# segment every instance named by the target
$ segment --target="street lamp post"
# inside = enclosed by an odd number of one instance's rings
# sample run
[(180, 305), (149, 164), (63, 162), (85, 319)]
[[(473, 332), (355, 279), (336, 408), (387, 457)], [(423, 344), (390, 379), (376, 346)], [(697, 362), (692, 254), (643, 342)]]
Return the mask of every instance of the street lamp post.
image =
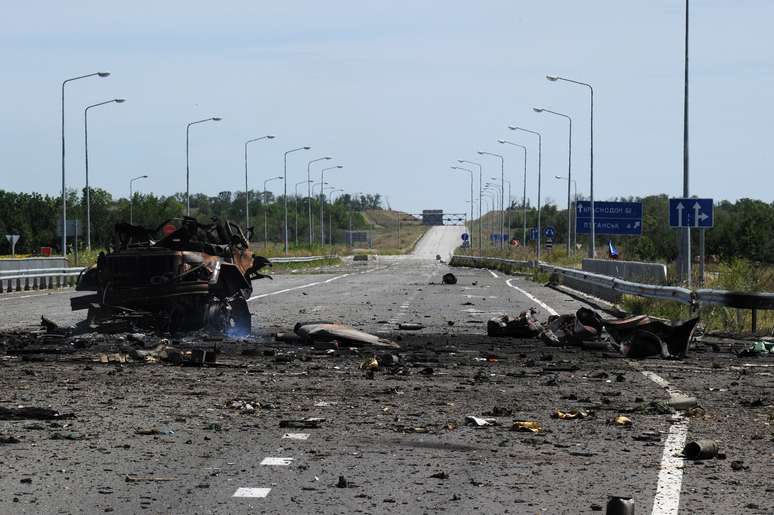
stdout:
[(295, 234), (295, 245), (298, 246), (298, 186), (302, 184), (307, 183), (308, 188), (311, 188), (311, 179), (306, 179), (308, 180), (303, 180), (295, 184), (294, 191), (295, 220), (295, 226), (294, 230)]
[(575, 251), (577, 242), (577, 227), (575, 227), (577, 224), (577, 181), (568, 177), (555, 176), (556, 179), (568, 181), (568, 189), (571, 181), (573, 185), (574, 190), (573, 203), (573, 207), (571, 211), (574, 213), (574, 218), (570, 220), (576, 222), (572, 224), (574, 228), (572, 234), (572, 240), (573, 252)]
[(567, 195), (568, 217), (567, 242), (567, 249), (568, 257), (571, 253), (571, 215), (570, 211), (571, 205), (571, 197), (570, 182), (572, 175), (571, 169), (572, 163), (572, 121), (571, 117), (565, 114), (553, 111), (548, 109), (535, 107), (533, 110), (539, 113), (547, 113), (562, 117), (568, 120), (569, 126), (568, 153), (568, 182)]
[(561, 76), (547, 75), (546, 78), (550, 81), (563, 81), (587, 87), (590, 92), (590, 202), (591, 218), (590, 241), (588, 255), (591, 259), (595, 257), (595, 238), (596, 234), (595, 227), (594, 185), (594, 139), (593, 135), (594, 123), (594, 92), (593, 88), (590, 84), (562, 77)]
[(147, 179), (149, 175), (143, 175), (137, 177), (131, 178), (129, 183), (130, 201), (130, 225), (133, 224), (133, 182), (134, 182), (140, 179)]
[(89, 170), (88, 147), (88, 110), (92, 108), (112, 103), (122, 103), (126, 100), (122, 98), (117, 98), (87, 106), (84, 110), (84, 116), (85, 168), (86, 194), (86, 220), (87, 242), (87, 249), (91, 251), (91, 240), (90, 201)]
[[(507, 218), (507, 232), (509, 236), (509, 242), (510, 240), (511, 216), (511, 208), (510, 210), (511, 202), (511, 181), (506, 179), (502, 179), (508, 184), (508, 203), (506, 204)], [(492, 177), (491, 180), (498, 181), (497, 177)]]
[(537, 240), (536, 257), (539, 262), (540, 259), (541, 247), (541, 186), (542, 164), (542, 136), (539, 132), (515, 126), (509, 126), (509, 129), (514, 130), (519, 130), (539, 136), (538, 137), (538, 142), (539, 146), (538, 153), (538, 186), (537, 209)]
[(332, 221), (333, 205), (334, 203), (333, 196), (337, 193), (345, 192), (343, 188), (338, 188), (340, 189), (335, 189), (330, 192), (330, 196), (331, 208), (329, 211), (329, 241), (331, 248), (331, 253), (332, 253), (334, 241), (333, 238)]
[(211, 121), (220, 121), (223, 119), (220, 117), (212, 117), (188, 123), (186, 130), (186, 204), (187, 206), (186, 215), (190, 217), (190, 195), (189, 180), (190, 176), (189, 157), (189, 139), (190, 127), (193, 125)]
[(320, 195), (320, 219), (321, 241), (322, 246), (325, 244), (324, 231), (324, 183), (325, 185), (324, 177), (325, 171), (330, 170), (343, 168), (343, 165), (335, 165), (337, 166), (326, 167), (321, 170), (321, 177), (320, 184), (321, 182)]
[(500, 242), (500, 247), (503, 248), (503, 244), (502, 237), (504, 226), (504, 158), (502, 155), (494, 153), (482, 151), (478, 151), (478, 155), (486, 155), (493, 156), (499, 158), (501, 163), (500, 194), (500, 234), (499, 238)]
[(329, 156), (319, 158), (315, 159), (309, 161), (307, 165), (307, 179), (309, 183), (307, 194), (308, 213), (309, 231), (309, 245), (311, 246), (313, 242), (312, 215), (312, 204), (311, 200), (312, 198), (311, 185), (313, 181), (311, 179), (311, 165), (316, 162), (326, 160), (333, 159)]
[(481, 225), (482, 207), (482, 178), (483, 166), (479, 163), (466, 160), (458, 160), (459, 163), (465, 163), (474, 165), (478, 167), (479, 171), (479, 204), (478, 202), (479, 210), (478, 240), (479, 246), (479, 251), (483, 250), (482, 249), (482, 229)]
[(501, 139), (497, 141), (502, 144), (507, 144), (522, 148), (524, 151), (524, 159), (523, 182), (522, 217), (523, 215), (523, 233), (522, 244), (526, 246), (527, 230), (527, 218), (526, 195), (527, 160), (527, 147), (523, 145), (506, 140)]
[(268, 209), (267, 202), (267, 184), (272, 181), (277, 180), (283, 179), (282, 175), (264, 180), (263, 191), (262, 190), (263, 199), (264, 221), (264, 248), (266, 248), (268, 239), (267, 222), (267, 213)]
[(283, 164), (284, 192), (284, 253), (286, 257), (288, 254), (288, 213), (287, 190), (287, 156), (291, 153), (303, 150), (309, 150), (312, 148), (308, 146), (304, 146), (289, 150), (284, 153)]
[(470, 194), (471, 216), (470, 220), (472, 224), (473, 216), (474, 216), (473, 209), (473, 185), (474, 181), (473, 174), (473, 170), (466, 168), (454, 166), (451, 166), (451, 170), (452, 169), (469, 172), (470, 176)]
[(61, 160), (62, 204), (62, 254), (66, 259), (67, 249), (67, 234), (66, 201), (66, 184), (65, 161), (65, 87), (68, 82), (95, 76), (102, 78), (110, 76), (110, 72), (97, 72), (67, 79), (62, 82), (61, 91)]
[(248, 144), (254, 142), (266, 139), (267, 140), (274, 139), (276, 136), (270, 135), (264, 136), (247, 140), (244, 144), (244, 157), (245, 179), (245, 230), (247, 231), (249, 225), (249, 192), (250, 192), (248, 184)]

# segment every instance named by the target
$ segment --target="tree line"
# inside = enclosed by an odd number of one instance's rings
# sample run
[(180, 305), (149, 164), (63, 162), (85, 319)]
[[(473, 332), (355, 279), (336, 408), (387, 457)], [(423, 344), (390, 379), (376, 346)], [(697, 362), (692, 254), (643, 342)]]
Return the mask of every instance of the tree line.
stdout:
[[(15, 251), (21, 254), (35, 254), (42, 247), (52, 247), (56, 253), (61, 251), (61, 237), (57, 229), (61, 222), (61, 197), (30, 193), (19, 193), (0, 190), (0, 254), (11, 254), (10, 244), (3, 236), (8, 233), (21, 235)], [(152, 193), (135, 193), (132, 198), (113, 198), (109, 192), (98, 188), (90, 188), (91, 237), (93, 248), (105, 248), (112, 243), (115, 223), (131, 221), (135, 224), (154, 229), (165, 220), (183, 217), (186, 210), (185, 194), (179, 193), (169, 196), (159, 196)], [(333, 229), (335, 241), (343, 242), (343, 231), (350, 227), (354, 230), (367, 228), (367, 223), (358, 211), (369, 209), (380, 209), (382, 201), (380, 194), (367, 194), (359, 195), (343, 194), (335, 198), (333, 205), (325, 197), (325, 232), (327, 236), (329, 222)], [(249, 225), (254, 227), (253, 241), (262, 241), (264, 236), (264, 219), (268, 241), (284, 241), (284, 196), (276, 196), (270, 192), (250, 191), (249, 196)], [(204, 223), (215, 217), (223, 220), (230, 220), (243, 226), (245, 222), (245, 192), (224, 191), (214, 196), (199, 194), (190, 196), (191, 214)], [(288, 225), (291, 244), (295, 242), (296, 229), (299, 235), (299, 244), (309, 242), (309, 202), (305, 197), (290, 195), (288, 199)], [(67, 192), (67, 220), (78, 220), (80, 226), (79, 247), (85, 246), (86, 228), (85, 189), (80, 193), (74, 190)], [(319, 220), (320, 200), (318, 195), (311, 199), (313, 233), (318, 244), (320, 236)], [(75, 242), (68, 238), (69, 246)]]

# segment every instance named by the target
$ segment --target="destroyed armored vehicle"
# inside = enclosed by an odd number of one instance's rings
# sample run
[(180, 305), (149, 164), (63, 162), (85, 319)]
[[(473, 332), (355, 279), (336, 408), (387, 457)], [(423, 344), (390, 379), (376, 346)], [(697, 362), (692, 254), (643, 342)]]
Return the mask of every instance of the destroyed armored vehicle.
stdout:
[(72, 310), (89, 309), (89, 321), (95, 323), (116, 318), (151, 326), (162, 332), (205, 330), (230, 334), (248, 334), (251, 324), (247, 301), (252, 293), (252, 280), (267, 277), (258, 271), (271, 264), (266, 258), (253, 255), (248, 243), (251, 229), (246, 237), (238, 225), (228, 221), (224, 224), (215, 219), (209, 224), (201, 224), (195, 218), (185, 217), (166, 221), (154, 230), (126, 223), (116, 224), (114, 248), (108, 253), (100, 253), (96, 265), (84, 271), (79, 277), (76, 290), (96, 292), (92, 294), (71, 298)]

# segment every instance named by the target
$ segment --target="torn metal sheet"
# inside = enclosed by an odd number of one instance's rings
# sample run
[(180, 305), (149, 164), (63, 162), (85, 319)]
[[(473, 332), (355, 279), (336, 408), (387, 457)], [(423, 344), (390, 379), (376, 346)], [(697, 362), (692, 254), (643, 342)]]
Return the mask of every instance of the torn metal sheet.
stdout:
[(307, 342), (322, 341), (326, 342), (337, 341), (345, 345), (355, 346), (370, 345), (385, 347), (396, 348), (400, 347), (397, 343), (359, 330), (345, 324), (321, 321), (323, 322), (301, 322), (296, 324), (293, 331)]

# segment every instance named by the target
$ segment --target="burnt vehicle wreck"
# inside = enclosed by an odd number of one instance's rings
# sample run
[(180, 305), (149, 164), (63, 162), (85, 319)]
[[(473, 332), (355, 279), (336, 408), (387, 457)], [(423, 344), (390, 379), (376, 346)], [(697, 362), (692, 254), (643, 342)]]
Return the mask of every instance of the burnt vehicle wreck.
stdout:
[(251, 230), (245, 235), (239, 226), (229, 221), (223, 223), (214, 218), (210, 224), (202, 224), (192, 217), (164, 221), (155, 230), (125, 223), (116, 224), (113, 249), (107, 253), (100, 253), (96, 265), (87, 269), (79, 276), (76, 290), (96, 292), (71, 299), (71, 309), (76, 310), (89, 309), (88, 321), (94, 324), (122, 317), (162, 332), (204, 330), (238, 335), (250, 333), (251, 323), (247, 301), (252, 293), (251, 280), (270, 277), (260, 273), (261, 268), (272, 265), (266, 258), (253, 255), (248, 243)]

